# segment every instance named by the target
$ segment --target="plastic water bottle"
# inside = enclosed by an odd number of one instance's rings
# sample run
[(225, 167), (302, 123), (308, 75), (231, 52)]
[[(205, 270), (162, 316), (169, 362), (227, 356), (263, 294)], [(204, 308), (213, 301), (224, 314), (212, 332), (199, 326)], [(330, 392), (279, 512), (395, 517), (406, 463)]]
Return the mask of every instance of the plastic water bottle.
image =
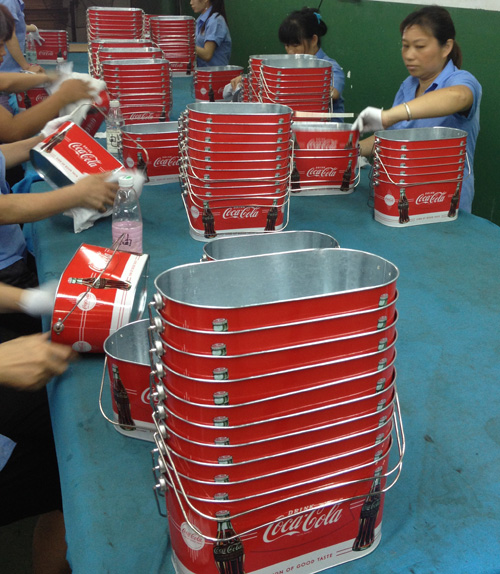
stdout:
[(64, 67), (65, 61), (63, 57), (57, 57), (56, 62), (56, 71), (60, 73), (62, 72)]
[(115, 197), (112, 216), (112, 236), (113, 244), (116, 246), (115, 242), (119, 241), (118, 250), (142, 254), (143, 225), (140, 204), (134, 186), (134, 178), (129, 175), (119, 176), (119, 188)]
[(32, 34), (28, 32), (25, 39), (25, 58), (28, 64), (37, 65), (37, 57), (36, 46), (35, 41)]
[(110, 107), (106, 122), (106, 147), (108, 152), (116, 156), (122, 162), (122, 133), (121, 131), (125, 124), (118, 100), (112, 100), (110, 103)]

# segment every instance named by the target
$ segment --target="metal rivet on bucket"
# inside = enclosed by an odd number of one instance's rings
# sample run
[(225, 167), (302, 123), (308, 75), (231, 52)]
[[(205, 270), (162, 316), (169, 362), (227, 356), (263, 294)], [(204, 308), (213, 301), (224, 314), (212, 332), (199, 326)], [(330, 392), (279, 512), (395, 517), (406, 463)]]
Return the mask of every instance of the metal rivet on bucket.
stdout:
[(218, 416), (213, 419), (214, 426), (225, 427), (225, 426), (229, 426), (229, 420), (227, 416)]
[(229, 378), (228, 369), (225, 367), (218, 367), (213, 370), (213, 378), (216, 380), (225, 380)]
[(233, 462), (233, 457), (230, 455), (222, 455), (218, 457), (218, 464), (232, 464)]
[(230, 444), (229, 438), (227, 437), (218, 437), (214, 439), (214, 444), (220, 446), (225, 446)]
[(228, 483), (229, 481), (229, 475), (225, 474), (216, 474), (214, 478), (214, 482), (223, 483)]
[(226, 345), (223, 343), (215, 343), (211, 345), (211, 351), (212, 355), (218, 356), (222, 356), (227, 354)]
[(222, 405), (229, 404), (229, 393), (226, 391), (218, 391), (213, 394), (214, 404), (218, 405)]

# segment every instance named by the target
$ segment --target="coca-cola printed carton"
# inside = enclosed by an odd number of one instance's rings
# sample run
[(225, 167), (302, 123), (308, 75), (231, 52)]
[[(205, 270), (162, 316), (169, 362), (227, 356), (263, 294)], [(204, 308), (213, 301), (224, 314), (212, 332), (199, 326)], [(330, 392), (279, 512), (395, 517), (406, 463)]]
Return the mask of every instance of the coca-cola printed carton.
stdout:
[(82, 128), (72, 122), (64, 122), (60, 127), (32, 149), (30, 155), (33, 166), (42, 177), (54, 188), (72, 184), (84, 175), (102, 173), (110, 171), (117, 171), (123, 169), (123, 165)]
[(41, 45), (36, 44), (37, 60), (39, 64), (55, 64), (58, 58), (62, 58), (67, 61), (68, 51), (68, 34), (66, 30), (41, 30), (40, 28), (39, 32), (44, 41)]

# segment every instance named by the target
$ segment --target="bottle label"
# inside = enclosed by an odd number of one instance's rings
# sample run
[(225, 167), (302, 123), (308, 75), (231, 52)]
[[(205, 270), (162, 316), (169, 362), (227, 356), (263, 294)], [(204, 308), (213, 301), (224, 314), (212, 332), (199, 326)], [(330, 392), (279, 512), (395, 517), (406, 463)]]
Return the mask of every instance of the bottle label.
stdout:
[(112, 239), (114, 243), (121, 238), (120, 244), (118, 247), (119, 250), (135, 253), (142, 253), (142, 246), (143, 226), (142, 222), (116, 221), (112, 223)]

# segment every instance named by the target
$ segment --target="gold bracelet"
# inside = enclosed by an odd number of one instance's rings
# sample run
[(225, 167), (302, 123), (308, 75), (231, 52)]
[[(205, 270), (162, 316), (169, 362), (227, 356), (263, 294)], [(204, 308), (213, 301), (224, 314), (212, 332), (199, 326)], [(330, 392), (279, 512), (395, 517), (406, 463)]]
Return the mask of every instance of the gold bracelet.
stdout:
[(407, 103), (405, 102), (403, 102), (404, 107), (405, 106), (408, 118), (408, 121), (410, 121), (412, 120), (412, 116), (411, 111)]

